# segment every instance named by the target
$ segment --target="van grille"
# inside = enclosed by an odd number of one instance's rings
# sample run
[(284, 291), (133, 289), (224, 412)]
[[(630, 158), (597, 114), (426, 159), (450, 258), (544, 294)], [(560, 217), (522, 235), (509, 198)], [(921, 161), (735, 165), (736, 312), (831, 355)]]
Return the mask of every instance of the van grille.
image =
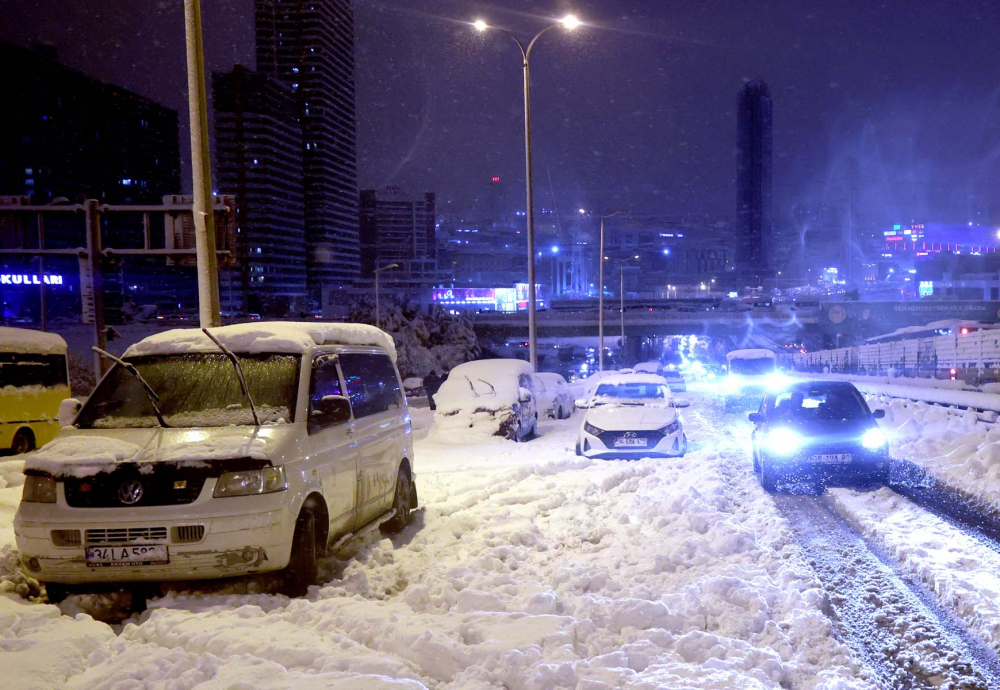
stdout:
[[(65, 478), (64, 483), (66, 501), (69, 506), (79, 508), (101, 508), (182, 505), (193, 503), (201, 493), (206, 477), (193, 476), (189, 473), (164, 468), (153, 474), (149, 475), (127, 470), (120, 470), (85, 479), (73, 478)], [(131, 503), (127, 503), (122, 500), (122, 485), (129, 481), (138, 481), (142, 488), (141, 498)]]
[(199, 542), (204, 538), (205, 528), (203, 525), (174, 526), (171, 530), (171, 541), (174, 543), (194, 543)]
[(167, 537), (167, 527), (131, 527), (127, 528), (86, 529), (86, 540), (88, 544), (121, 544), (141, 541), (145, 542), (166, 541)]

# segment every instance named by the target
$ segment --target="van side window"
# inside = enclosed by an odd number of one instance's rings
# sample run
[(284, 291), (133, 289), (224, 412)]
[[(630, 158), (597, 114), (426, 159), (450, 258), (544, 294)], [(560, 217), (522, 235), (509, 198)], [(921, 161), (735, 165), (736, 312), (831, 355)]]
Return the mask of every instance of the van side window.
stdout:
[(355, 419), (399, 408), (403, 405), (403, 398), (394, 365), (388, 356), (375, 354), (356, 354), (346, 353), (339, 356)]
[(313, 362), (309, 396), (310, 396), (309, 409), (310, 416), (316, 408), (316, 404), (326, 396), (335, 395), (342, 395), (337, 366), (337, 355), (318, 355)]

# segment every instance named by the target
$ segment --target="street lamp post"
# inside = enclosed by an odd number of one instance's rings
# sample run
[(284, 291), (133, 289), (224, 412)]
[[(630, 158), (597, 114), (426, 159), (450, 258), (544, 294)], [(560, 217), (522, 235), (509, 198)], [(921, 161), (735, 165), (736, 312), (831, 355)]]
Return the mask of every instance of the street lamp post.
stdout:
[(529, 358), (531, 365), (537, 369), (536, 289), (535, 278), (535, 253), (534, 230), (531, 137), (530, 112), (530, 58), (533, 48), (540, 37), (552, 29), (560, 26), (568, 30), (576, 29), (581, 23), (575, 15), (569, 14), (538, 32), (526, 47), (512, 32), (494, 27), (483, 20), (476, 20), (473, 24), (474, 28), (481, 32), (491, 29), (495, 29), (510, 36), (519, 47), (523, 60), (523, 84), (524, 106), (526, 172), (526, 213), (528, 268), (528, 308)]
[(625, 332), (624, 297), (624, 268), (626, 263), (640, 259), (639, 254), (620, 261), (620, 308), (621, 330), (621, 349), (623, 353), (623, 357), (622, 361), (624, 364), (624, 357), (626, 337)]
[(604, 355), (604, 290), (605, 286), (604, 275), (604, 262), (606, 258), (604, 254), (605, 236), (605, 219), (626, 213), (623, 211), (618, 211), (600, 217), (599, 263), (599, 371), (603, 371)]
[(398, 264), (394, 263), (374, 270), (375, 280), (376, 313), (376, 327), (381, 329), (380, 312), (380, 273), (387, 270), (399, 268)]

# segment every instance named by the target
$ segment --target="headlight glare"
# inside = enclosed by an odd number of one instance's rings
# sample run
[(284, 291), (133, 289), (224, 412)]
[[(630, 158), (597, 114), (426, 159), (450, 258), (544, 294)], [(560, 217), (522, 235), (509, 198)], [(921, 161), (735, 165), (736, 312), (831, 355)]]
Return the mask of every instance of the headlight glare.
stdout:
[(598, 436), (603, 433), (603, 430), (593, 425), (588, 422), (584, 423), (584, 431), (591, 435)]
[(777, 428), (768, 433), (766, 439), (766, 446), (769, 451), (777, 455), (790, 455), (797, 451), (803, 444), (803, 438), (796, 432), (787, 428)]
[(778, 372), (775, 372), (767, 377), (766, 383), (767, 387), (770, 392), (779, 392), (785, 389), (790, 382), (786, 376)]
[(283, 466), (259, 468), (258, 469), (225, 473), (218, 480), (213, 495), (217, 497), (223, 497), (257, 495), (271, 493), (286, 490), (288, 486)]
[(41, 503), (56, 503), (56, 483), (54, 478), (46, 476), (27, 475), (22, 492), (22, 501), (26, 502)]
[(864, 433), (861, 441), (864, 448), (873, 450), (882, 448), (886, 445), (887, 441), (885, 434), (880, 428), (871, 428)]

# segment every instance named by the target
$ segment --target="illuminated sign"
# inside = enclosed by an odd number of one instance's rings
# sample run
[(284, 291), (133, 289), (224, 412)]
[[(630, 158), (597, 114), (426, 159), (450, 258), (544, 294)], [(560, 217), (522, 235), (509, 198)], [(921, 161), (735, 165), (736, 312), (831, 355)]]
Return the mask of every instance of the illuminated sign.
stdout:
[(37, 285), (62, 285), (64, 282), (63, 276), (55, 274), (46, 274), (42, 275), (34, 274), (0, 274), (0, 285), (16, 285), (20, 286)]
[(918, 293), (919, 297), (923, 298), (932, 296), (934, 291), (934, 286), (933, 281), (919, 281)]

